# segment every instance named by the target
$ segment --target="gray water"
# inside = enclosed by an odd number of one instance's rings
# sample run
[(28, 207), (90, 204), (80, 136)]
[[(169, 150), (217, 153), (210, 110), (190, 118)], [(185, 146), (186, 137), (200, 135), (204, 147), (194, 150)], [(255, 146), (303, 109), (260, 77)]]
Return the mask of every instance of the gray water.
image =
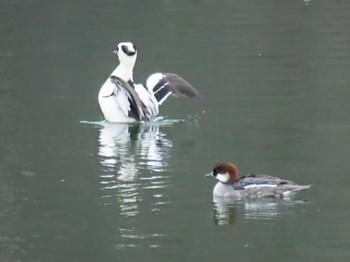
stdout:
[[(263, 1), (129, 1), (95, 0), (77, 1), (1, 0), (0, 5), (0, 155), (0, 261), (240, 261), (350, 261), (350, 194), (349, 185), (350, 163), (350, 28), (350, 1), (311, 0)], [(126, 40), (134, 41), (140, 52), (134, 74), (136, 82), (143, 82), (149, 74), (158, 71), (178, 73), (195, 86), (205, 99), (200, 102), (170, 98), (162, 105), (160, 117), (155, 123), (125, 125), (104, 123), (97, 101), (97, 91), (118, 62), (112, 53), (117, 43)], [(237, 165), (241, 175), (252, 172), (269, 174), (313, 185), (311, 189), (300, 193), (292, 200), (228, 201), (213, 201), (212, 191), (215, 181), (203, 178), (217, 161), (231, 161)]]

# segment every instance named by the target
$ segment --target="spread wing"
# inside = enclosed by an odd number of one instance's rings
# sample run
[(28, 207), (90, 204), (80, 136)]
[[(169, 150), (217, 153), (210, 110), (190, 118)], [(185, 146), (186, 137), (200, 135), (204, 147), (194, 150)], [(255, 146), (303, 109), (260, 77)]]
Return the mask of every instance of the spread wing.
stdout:
[(198, 92), (194, 87), (181, 77), (179, 75), (172, 73), (155, 73), (150, 76), (147, 80), (146, 85), (148, 90), (153, 93), (157, 100), (160, 106), (170, 95), (177, 96), (182, 96), (197, 99), (202, 98)]
[(110, 75), (110, 80), (114, 85), (114, 95), (117, 96), (121, 92), (127, 97), (128, 101), (128, 103), (119, 104), (124, 107), (123, 110), (128, 112), (128, 116), (134, 118), (138, 120), (150, 120), (150, 115), (147, 108), (141, 100), (131, 85), (120, 78), (116, 76), (112, 75), (111, 77)]

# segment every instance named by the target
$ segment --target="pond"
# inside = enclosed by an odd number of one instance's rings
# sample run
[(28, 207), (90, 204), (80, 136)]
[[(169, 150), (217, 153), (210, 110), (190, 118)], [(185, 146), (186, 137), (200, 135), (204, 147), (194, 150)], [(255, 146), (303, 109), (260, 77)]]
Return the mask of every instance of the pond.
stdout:
[[(269, 1), (127, 1), (97, 0), (48, 2), (43, 1), (1, 0), (0, 5), (0, 101), (1, 135), (0, 196), (0, 261), (211, 261), (215, 260), (264, 261), (350, 261), (350, 230), (349, 191), (350, 156), (350, 29), (349, 2), (319, 0)], [(181, 75), (199, 91), (204, 99), (200, 101), (171, 97), (160, 107), (160, 115), (155, 122), (128, 124), (111, 124), (104, 121), (96, 99), (99, 89), (119, 61), (112, 51), (121, 41), (133, 41), (138, 49), (138, 58), (134, 71), (134, 81), (143, 82), (153, 72), (172, 72)], [(216, 181), (204, 177), (219, 160), (236, 163), (240, 176), (251, 172), (266, 174), (312, 185), (311, 189), (300, 192), (291, 200), (278, 199), (223, 201), (213, 200), (212, 191)]]

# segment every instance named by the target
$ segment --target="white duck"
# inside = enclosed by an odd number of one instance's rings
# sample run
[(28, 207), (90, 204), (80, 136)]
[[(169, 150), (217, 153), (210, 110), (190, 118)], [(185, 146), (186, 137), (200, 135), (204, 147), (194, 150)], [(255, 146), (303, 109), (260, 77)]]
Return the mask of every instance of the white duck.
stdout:
[(200, 98), (199, 93), (185, 80), (176, 74), (170, 73), (156, 73), (149, 76), (146, 82), (146, 86), (139, 84), (135, 84), (133, 80), (133, 68), (135, 64), (137, 56), (137, 51), (135, 45), (130, 42), (123, 42), (118, 44), (114, 53), (118, 55), (120, 63), (112, 73), (100, 89), (98, 97), (99, 104), (106, 120), (110, 122), (130, 122), (155, 119), (159, 112), (159, 107), (170, 95), (177, 96), (183, 96), (193, 98)]

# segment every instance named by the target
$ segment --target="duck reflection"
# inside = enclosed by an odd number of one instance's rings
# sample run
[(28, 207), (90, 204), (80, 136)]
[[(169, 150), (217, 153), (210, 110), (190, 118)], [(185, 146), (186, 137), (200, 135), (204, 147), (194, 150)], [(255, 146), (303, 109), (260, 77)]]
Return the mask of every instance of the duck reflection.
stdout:
[(213, 202), (214, 206), (213, 215), (213, 220), (215, 225), (231, 225), (236, 223), (237, 219), (237, 203), (233, 200), (229, 198), (223, 197), (216, 197), (214, 196)]
[(100, 177), (103, 193), (103, 205), (114, 206), (117, 214), (117, 230), (118, 246), (123, 247), (138, 246), (143, 245), (141, 241), (147, 238), (147, 243), (157, 246), (158, 238), (164, 235), (157, 232), (139, 232), (137, 222), (142, 221), (154, 220), (157, 216), (162, 214), (162, 207), (170, 202), (166, 193), (166, 187), (172, 186), (170, 178), (166, 173), (170, 170), (169, 164), (172, 148), (172, 142), (160, 131), (161, 123), (113, 124), (104, 121), (100, 129), (99, 140), (99, 153), (102, 170)]
[(278, 220), (284, 217), (290, 217), (295, 214), (293, 206), (300, 204), (304, 204), (308, 202), (300, 200), (271, 198), (261, 199), (249, 199), (239, 200), (231, 198), (223, 197), (214, 197), (213, 220), (214, 224), (219, 225), (230, 225), (234, 224), (238, 221), (238, 217), (242, 217), (242, 219), (246, 220), (250, 220), (257, 221), (265, 223), (273, 223)]
[(165, 138), (165, 134), (161, 133), (159, 129), (160, 125), (155, 123), (141, 124), (113, 124), (104, 122), (100, 130), (99, 143), (99, 154), (101, 158), (101, 164), (106, 172), (115, 171), (118, 167), (117, 174), (121, 176), (118, 179), (132, 180), (140, 168), (146, 168), (155, 172), (163, 171), (168, 165), (166, 160), (169, 156), (172, 145), (171, 141)]
[(140, 193), (138, 189), (154, 189), (167, 187), (168, 177), (164, 175), (164, 171), (169, 170), (168, 161), (170, 157), (172, 146), (172, 142), (168, 139), (164, 133), (160, 132), (160, 125), (156, 123), (134, 124), (112, 124), (105, 121), (100, 129), (99, 144), (99, 148), (100, 162), (102, 167), (101, 182), (103, 189), (118, 189), (118, 195), (124, 198), (124, 202), (131, 203), (136, 202), (135, 197)]

